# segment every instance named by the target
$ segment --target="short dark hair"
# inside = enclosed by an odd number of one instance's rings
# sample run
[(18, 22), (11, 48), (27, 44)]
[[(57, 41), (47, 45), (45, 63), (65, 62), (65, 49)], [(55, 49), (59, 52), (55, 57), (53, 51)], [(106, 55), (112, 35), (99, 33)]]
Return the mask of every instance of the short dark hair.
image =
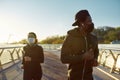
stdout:
[(28, 35), (31, 34), (32, 34), (36, 37), (34, 38), (37, 38), (36, 34), (33, 32), (29, 32)]

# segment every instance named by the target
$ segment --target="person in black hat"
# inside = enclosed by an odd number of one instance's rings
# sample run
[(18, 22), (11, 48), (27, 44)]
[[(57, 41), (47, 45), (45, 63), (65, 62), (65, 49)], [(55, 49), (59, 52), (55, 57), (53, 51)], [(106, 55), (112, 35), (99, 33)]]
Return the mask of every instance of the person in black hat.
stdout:
[(98, 64), (97, 60), (99, 52), (98, 47), (98, 41), (96, 36), (91, 33), (92, 32), (94, 28), (94, 24), (93, 23), (90, 15), (88, 11), (86, 10), (80, 10), (75, 16), (75, 22), (71, 25), (74, 26), (79, 26), (75, 28), (68, 31), (67, 34), (66, 38), (62, 46), (61, 53), (61, 59), (62, 63), (67, 64), (69, 64), (68, 73), (68, 80), (93, 80), (92, 72), (93, 70), (92, 68), (95, 66), (99, 65)]
[(40, 63), (43, 63), (44, 61), (44, 57), (43, 48), (39, 45), (37, 43), (37, 37), (35, 33), (34, 32), (30, 32), (29, 34), (28, 32), (28, 36), (27, 40), (28, 44), (27, 45), (23, 47), (23, 52), (24, 52), (22, 64), (23, 66), (22, 67), (24, 70), (23, 76), (23, 80), (41, 80), (42, 76), (42, 71)]

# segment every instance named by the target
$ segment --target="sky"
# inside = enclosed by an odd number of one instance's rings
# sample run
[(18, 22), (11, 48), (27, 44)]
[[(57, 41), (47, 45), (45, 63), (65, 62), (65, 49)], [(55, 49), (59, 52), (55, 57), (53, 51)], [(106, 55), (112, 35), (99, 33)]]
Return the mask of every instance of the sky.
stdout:
[(96, 28), (100, 26), (104, 26), (119, 27), (120, 25), (120, 0), (0, 0), (0, 43), (8, 43), (16, 41), (19, 41), (27, 38), (27, 34), (30, 32), (35, 32), (37, 35), (39, 42), (47, 37), (58, 35), (66, 35), (68, 30), (73, 29), (72, 23), (74, 22), (74, 18), (76, 13), (80, 10), (87, 9), (89, 12), (95, 25), (95, 29)]

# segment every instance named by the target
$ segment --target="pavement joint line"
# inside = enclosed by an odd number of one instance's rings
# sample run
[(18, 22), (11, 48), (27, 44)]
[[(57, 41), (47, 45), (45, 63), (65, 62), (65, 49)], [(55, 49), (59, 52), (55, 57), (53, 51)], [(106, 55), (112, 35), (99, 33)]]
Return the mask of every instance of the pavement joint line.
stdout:
[(103, 70), (99, 68), (97, 68), (98, 70), (104, 73), (110, 77), (116, 80), (120, 80), (120, 79), (117, 78), (108, 73)]

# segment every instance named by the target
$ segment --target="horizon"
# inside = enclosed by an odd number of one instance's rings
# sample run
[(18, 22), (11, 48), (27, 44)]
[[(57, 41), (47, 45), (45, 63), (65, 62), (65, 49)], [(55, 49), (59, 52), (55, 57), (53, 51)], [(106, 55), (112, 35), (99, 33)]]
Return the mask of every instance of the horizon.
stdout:
[(74, 17), (76, 13), (80, 10), (85, 9), (87, 9), (92, 17), (92, 19), (95, 25), (95, 29), (96, 28), (100, 26), (108, 26), (116, 28), (116, 27), (120, 27), (120, 22), (119, 24), (120, 19), (120, 15), (119, 17), (120, 11), (120, 4), (119, 6), (120, 1), (118, 0), (109, 0), (103, 1), (105, 0), (98, 1), (94, 0), (90, 1), (84, 0), (85, 1), (74, 0), (68, 1), (70, 2), (63, 0), (50, 0), (52, 1), (46, 0), (42, 1), (34, 0), (22, 0), (18, 1), (14, 0), (0, 0), (0, 27), (1, 27), (0, 31), (0, 35), (1, 39), (0, 38), (0, 43), (9, 43), (22, 40), (27, 38), (27, 34), (30, 32), (35, 32), (37, 35), (39, 41), (51, 36), (60, 35), (58, 36), (66, 35), (68, 30), (73, 29), (72, 24), (74, 21)]
[[(22, 38), (22, 39), (18, 41), (14, 41), (14, 40), (11, 42), (6, 41), (8, 42), (3, 42), (1, 43), (0, 41), (0, 45), (3, 44), (10, 44), (8, 43), (12, 44), (15, 43), (19, 43), (19, 41), (26, 39), (27, 41), (27, 38)], [(49, 38), (59, 36), (65, 36), (65, 34), (63, 35), (54, 35), (45, 37), (44, 39), (38, 40), (38, 42), (42, 42), (41, 41), (46, 39)], [(94, 29), (97, 29), (106, 27), (110, 27), (112, 26), (98, 26), (98, 27)], [(113, 28), (120, 28), (120, 25), (119, 27), (111, 27)], [(8, 37), (8, 39), (9, 39), (9, 38)], [(38, 38), (37, 37), (37, 39), (38, 39)]]

